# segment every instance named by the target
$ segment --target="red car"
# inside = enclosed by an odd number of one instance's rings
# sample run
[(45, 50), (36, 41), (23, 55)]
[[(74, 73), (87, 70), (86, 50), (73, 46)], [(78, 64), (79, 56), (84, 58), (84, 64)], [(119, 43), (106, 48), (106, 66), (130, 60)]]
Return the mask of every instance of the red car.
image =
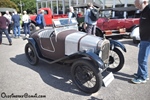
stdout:
[(119, 32), (120, 33), (131, 32), (132, 29), (139, 24), (139, 18), (134, 18), (120, 19), (113, 19), (103, 18), (99, 18), (97, 22), (97, 27), (101, 29), (100, 30), (105, 32), (106, 34), (107, 35), (114, 32), (115, 33)]
[[(104, 32), (107, 35), (105, 36), (120, 35), (129, 35), (129, 31), (130, 33), (137, 25), (138, 27), (139, 22), (139, 18), (136, 13), (137, 10), (138, 9), (133, 6), (129, 6), (131, 7), (121, 7), (105, 9), (100, 9), (100, 17), (97, 21), (97, 25), (96, 34), (98, 36), (102, 36)], [(78, 19), (79, 26), (79, 30), (84, 31), (83, 23), (84, 21), (84, 16), (78, 16), (77, 21)], [(115, 13), (115, 17), (106, 16), (106, 15), (101, 13), (103, 13), (103, 11), (109, 12), (109, 15), (112, 15), (113, 10)], [(79, 6), (75, 6), (75, 10), (77, 8), (84, 8), (84, 5), (83, 7)], [(128, 13), (126, 14), (126, 18), (124, 18), (124, 12)], [(105, 16), (106, 17), (102, 17), (102, 15)]]
[[(136, 16), (136, 10), (138, 10), (134, 7), (118, 7), (120, 8), (116, 8), (106, 9), (102, 11), (112, 10), (110, 11), (115, 11), (115, 17), (108, 18), (104, 17), (106, 18), (99, 18), (97, 22), (97, 27), (102, 31), (106, 33), (106, 35), (113, 33), (121, 33), (119, 34), (124, 33), (131, 32), (132, 29), (136, 27), (139, 23), (139, 18), (135, 18)], [(126, 11), (127, 13), (126, 18), (123, 17), (123, 12)]]

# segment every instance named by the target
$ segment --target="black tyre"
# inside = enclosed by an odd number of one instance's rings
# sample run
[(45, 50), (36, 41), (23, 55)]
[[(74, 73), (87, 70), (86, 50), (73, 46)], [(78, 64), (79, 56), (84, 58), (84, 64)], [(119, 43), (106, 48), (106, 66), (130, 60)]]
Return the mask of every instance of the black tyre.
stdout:
[(124, 57), (122, 53), (118, 48), (113, 48), (115, 49), (110, 51), (109, 62), (109, 66), (108, 71), (115, 72), (117, 72), (122, 69), (122, 68), (124, 64)]
[(71, 74), (73, 81), (78, 88), (82, 91), (83, 91), (87, 93), (92, 93), (96, 92), (101, 88), (102, 84), (102, 77), (101, 73), (98, 69), (97, 67), (96, 69), (94, 64), (93, 64), (88, 60), (82, 60), (84, 59), (80, 60), (82, 59), (79, 60), (74, 63), (73, 64), (71, 68)]
[(34, 23), (30, 23), (30, 31), (31, 33), (36, 30), (36, 27)]
[(27, 43), (25, 47), (25, 52), (28, 62), (32, 65), (36, 65), (37, 64), (39, 60), (36, 54), (34, 47), (29, 43)]

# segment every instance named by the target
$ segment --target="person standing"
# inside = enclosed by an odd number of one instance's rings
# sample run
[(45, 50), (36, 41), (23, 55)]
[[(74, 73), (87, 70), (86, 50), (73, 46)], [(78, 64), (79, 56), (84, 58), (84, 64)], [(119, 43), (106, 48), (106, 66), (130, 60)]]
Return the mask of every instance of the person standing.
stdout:
[(141, 13), (139, 25), (140, 37), (141, 39), (139, 47), (138, 60), (138, 68), (137, 73), (134, 74), (135, 79), (134, 77), (131, 81), (136, 84), (141, 83), (146, 83), (147, 81), (148, 79), (149, 81), (148, 72), (148, 58), (150, 54), (150, 27), (149, 29), (150, 23), (150, 4), (148, 4), (149, 0), (135, 0), (135, 6), (142, 11)]
[(9, 35), (10, 33), (11, 28), (12, 26), (12, 17), (9, 13), (9, 11), (6, 11), (6, 14), (4, 14), (4, 18), (5, 16), (9, 21), (8, 30)]
[(37, 26), (39, 26), (40, 29), (44, 29), (45, 25), (46, 27), (44, 15), (44, 10), (38, 10), (38, 13), (36, 18), (35, 19)]
[(23, 11), (24, 15), (22, 17), (22, 21), (23, 23), (25, 36), (27, 36), (27, 34), (30, 34), (30, 19), (29, 14), (28, 16), (26, 11)]
[(76, 16), (74, 12), (74, 10), (72, 6), (70, 6), (68, 16), (69, 20), (69, 24), (71, 19), (71, 18), (75, 18)]
[[(14, 26), (14, 32), (15, 38), (18, 37), (19, 39), (20, 35), (20, 19), (21, 21), (20, 14), (19, 16), (15, 10), (13, 17), (12, 15), (12, 19)], [(18, 34), (17, 35), (17, 33), (18, 33)]]
[(92, 3), (88, 3), (87, 5), (87, 9), (85, 13), (85, 17), (84, 21), (86, 26), (85, 29), (86, 27), (85, 31), (88, 33), (86, 34), (95, 35), (96, 29), (96, 25), (97, 21), (92, 21), (90, 17), (91, 15), (91, 9), (93, 9), (93, 4)]
[(2, 32), (3, 34), (3, 31), (6, 36), (9, 42), (9, 45), (12, 45), (12, 41), (8, 33), (7, 27), (8, 29), (7, 22), (9, 25), (9, 20), (3, 16), (2, 15), (0, 11), (0, 45), (2, 42)]

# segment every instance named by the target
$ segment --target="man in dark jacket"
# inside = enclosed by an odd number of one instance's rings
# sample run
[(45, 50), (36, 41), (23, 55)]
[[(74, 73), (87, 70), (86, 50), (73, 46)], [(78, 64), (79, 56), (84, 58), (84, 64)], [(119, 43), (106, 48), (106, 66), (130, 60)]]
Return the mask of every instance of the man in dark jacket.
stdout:
[(150, 24), (150, 4), (148, 4), (149, 0), (135, 0), (135, 6), (141, 10), (142, 11), (141, 13), (139, 26), (140, 32), (140, 39), (141, 39), (139, 48), (138, 61), (138, 70), (136, 74), (134, 74), (135, 78), (131, 80), (132, 82), (136, 84), (141, 83), (145, 83), (149, 80), (148, 73), (148, 58), (150, 54), (150, 26), (149, 28)]
[[(18, 37), (19, 39), (20, 35), (20, 22), (21, 18), (20, 17), (17, 13), (18, 12), (14, 12), (14, 16), (13, 14), (12, 19), (14, 26), (14, 32), (15, 38)], [(18, 31), (18, 35), (17, 33)]]
[(3, 31), (6, 36), (9, 42), (9, 45), (12, 45), (12, 41), (8, 33), (7, 27), (8, 29), (7, 23), (9, 26), (9, 20), (6, 18), (2, 16), (1, 11), (0, 13), (0, 45), (2, 42), (2, 32), (3, 34)]

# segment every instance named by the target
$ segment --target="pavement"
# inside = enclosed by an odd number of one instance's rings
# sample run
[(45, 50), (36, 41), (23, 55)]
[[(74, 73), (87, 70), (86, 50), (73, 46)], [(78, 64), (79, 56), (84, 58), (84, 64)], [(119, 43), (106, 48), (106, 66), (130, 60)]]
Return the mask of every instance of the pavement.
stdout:
[[(9, 44), (9, 43), (4, 34), (3, 37), (3, 41), (1, 45), (0, 46), (0, 100), (150, 100), (150, 79), (147, 83), (143, 84), (135, 84), (131, 83), (131, 79), (133, 78), (133, 72), (134, 74), (137, 70), (137, 61), (138, 49), (137, 44), (133, 44), (131, 39), (120, 39), (119, 41), (123, 43), (128, 51), (123, 53), (125, 57), (125, 63), (123, 68), (118, 72), (114, 74), (115, 79), (106, 87), (102, 86), (100, 90), (98, 92), (91, 94), (87, 94), (77, 89), (77, 88), (71, 80), (71, 78), (70, 67), (62, 65), (57, 64), (53, 64), (51, 65), (41, 61), (39, 63), (37, 66), (33, 66), (28, 63), (25, 56), (24, 49), (25, 45), (27, 41), (22, 39), (23, 36), (24, 38), (24, 34), (21, 34), (21, 37), (16, 39), (12, 38), (13, 43), (12, 46), (7, 45)], [(148, 66), (150, 66), (150, 59), (148, 59)], [(149, 67), (149, 71), (150, 73), (150, 69)]]

